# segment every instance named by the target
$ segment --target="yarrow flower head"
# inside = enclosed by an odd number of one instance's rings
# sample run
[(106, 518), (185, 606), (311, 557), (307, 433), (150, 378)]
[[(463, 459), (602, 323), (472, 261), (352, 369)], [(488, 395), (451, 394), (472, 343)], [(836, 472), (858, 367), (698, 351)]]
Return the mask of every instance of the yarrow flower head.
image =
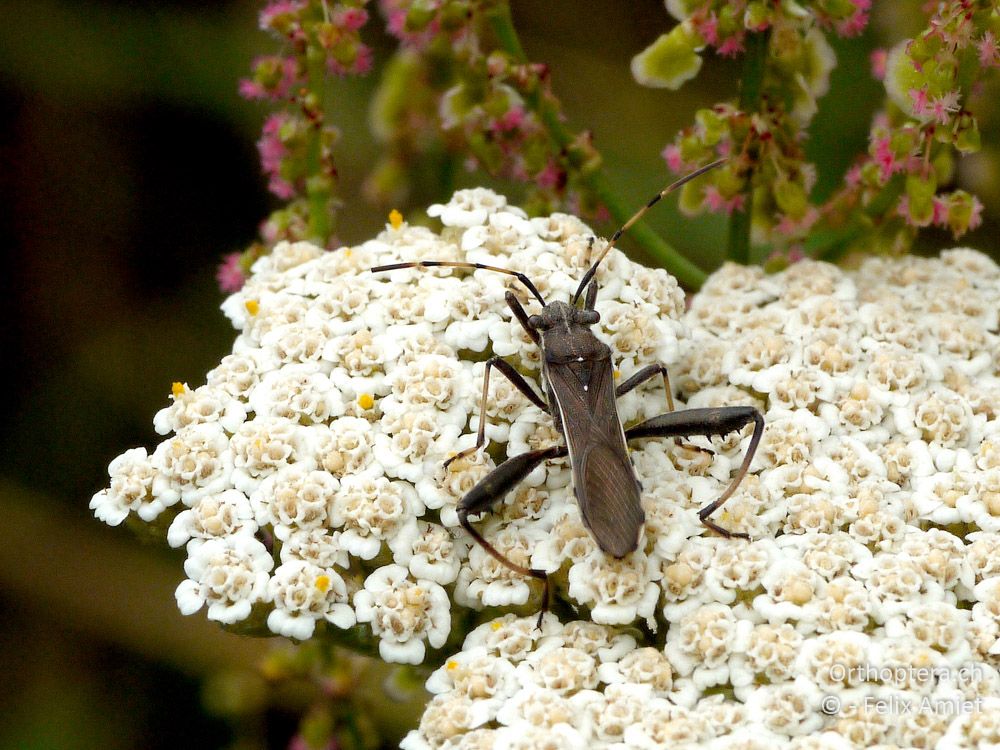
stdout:
[[(697, 515), (726, 488), (745, 453), (750, 430), (681, 445), (651, 438), (631, 446), (646, 518), (638, 550), (618, 560), (601, 553), (582, 520), (565, 458), (540, 466), (475, 524), (486, 540), (518, 564), (548, 572), (559, 601), (586, 616), (564, 624), (550, 612), (536, 630), (542, 587), (497, 563), (457, 524), (457, 502), (504, 458), (560, 441), (551, 417), (497, 376), (486, 393), (488, 449), (443, 467), (445, 459), (475, 444), (485, 360), (499, 354), (529, 379), (539, 375), (538, 350), (502, 302), (511, 291), (534, 313), (538, 304), (507, 275), (439, 268), (370, 273), (371, 266), (422, 259), (465, 260), (518, 270), (537, 282), (547, 299), (569, 299), (588, 264), (592, 233), (567, 214), (533, 219), (491, 191), (473, 189), (430, 211), (445, 225), (440, 234), (394, 217), (373, 241), (327, 253), (306, 243), (281, 243), (222, 306), (238, 332), (233, 350), (198, 388), (179, 383), (155, 424), (167, 438), (151, 452), (134, 448), (110, 464), (110, 485), (90, 502), (98, 518), (117, 525), (130, 516), (168, 528), (170, 543), (187, 549), (186, 578), (176, 590), (180, 610), (299, 639), (319, 634), (372, 645), (385, 661), (439, 666), (427, 686), (435, 696), (403, 747), (658, 747), (680, 742), (771, 747), (931, 746), (947, 737), (959, 748), (998, 739), (987, 717), (997, 692), (1000, 643), (1000, 416), (997, 368), (1000, 268), (972, 249), (950, 250), (937, 259), (872, 259), (853, 272), (802, 258), (775, 274), (728, 264), (713, 275), (689, 307), (673, 278), (612, 253), (599, 271), (596, 335), (608, 344), (621, 379), (658, 360), (670, 368), (682, 409), (752, 404), (764, 414), (767, 428), (749, 474), (714, 519), (726, 529), (750, 533), (751, 541), (714, 536)], [(651, 382), (618, 402), (626, 426), (666, 410), (662, 386)], [(933, 708), (915, 717), (905, 707), (928, 696)]]

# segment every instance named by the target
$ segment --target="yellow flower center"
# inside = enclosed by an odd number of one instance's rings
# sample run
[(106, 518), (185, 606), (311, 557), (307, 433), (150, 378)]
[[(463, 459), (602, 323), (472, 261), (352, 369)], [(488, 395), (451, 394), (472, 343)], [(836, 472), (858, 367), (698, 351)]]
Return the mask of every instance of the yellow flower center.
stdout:
[(403, 216), (398, 210), (394, 209), (389, 213), (388, 219), (390, 224), (394, 230), (398, 230), (403, 222)]

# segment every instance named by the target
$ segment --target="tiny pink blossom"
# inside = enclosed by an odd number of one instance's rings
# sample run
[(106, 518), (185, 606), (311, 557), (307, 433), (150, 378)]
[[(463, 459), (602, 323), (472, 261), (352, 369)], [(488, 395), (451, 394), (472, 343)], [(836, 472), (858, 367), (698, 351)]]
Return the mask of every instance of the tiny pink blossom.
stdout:
[(861, 165), (855, 164), (846, 171), (844, 179), (846, 184), (849, 188), (855, 188), (860, 184), (862, 171), (861, 170)]
[(735, 34), (729, 37), (717, 48), (718, 54), (724, 57), (734, 57), (744, 50), (743, 39), (742, 34)]
[(373, 57), (373, 53), (370, 47), (366, 45), (360, 45), (357, 50), (357, 54), (352, 71), (355, 75), (366, 75), (372, 70), (374, 62)]
[(853, 15), (837, 24), (836, 28), (839, 35), (848, 38), (855, 37), (861, 34), (867, 26), (869, 19), (869, 15), (867, 11), (857, 10)]
[(895, 172), (901, 171), (902, 166), (897, 159), (891, 148), (889, 137), (884, 137), (877, 140), (875, 144), (875, 161), (878, 165), (880, 169), (880, 178), (883, 182), (888, 180)]
[(919, 117), (923, 117), (927, 112), (929, 104), (929, 100), (926, 87), (918, 89), (911, 89), (907, 92), (912, 102), (914, 113)]
[(888, 54), (887, 50), (881, 48), (873, 50), (869, 58), (873, 77), (881, 81), (885, 79)]
[(742, 210), (744, 201), (744, 194), (738, 194), (728, 199), (724, 197), (718, 189), (713, 184), (705, 188), (704, 203), (710, 211), (730, 215), (737, 210)]
[(939, 124), (947, 124), (951, 114), (959, 110), (959, 92), (955, 91), (949, 91), (932, 101), (929, 108), (933, 121)]
[(778, 234), (788, 237), (803, 234), (809, 230), (819, 218), (819, 211), (814, 207), (809, 207), (803, 217), (796, 220), (786, 214), (782, 215), (779, 221), (774, 227), (774, 231)]
[(935, 196), (932, 201), (933, 207), (932, 223), (938, 226), (946, 226), (949, 212), (949, 208), (947, 200), (939, 196)]
[(333, 22), (340, 28), (350, 31), (356, 31), (365, 25), (368, 20), (368, 12), (363, 8), (343, 8), (333, 14)]
[(897, 207), (897, 214), (902, 217), (907, 225), (920, 228), (929, 226), (933, 220), (935, 211), (924, 219), (917, 220), (911, 213), (909, 205), (909, 199), (906, 194), (900, 197)]
[(240, 96), (245, 99), (250, 100), (264, 99), (268, 97), (268, 91), (259, 83), (252, 79), (240, 79), (238, 86), (238, 91)]
[(721, 158), (727, 158), (731, 154), (732, 150), (732, 142), (728, 140), (724, 140), (719, 143), (716, 148), (717, 155)]
[(673, 173), (678, 174), (684, 171), (684, 164), (679, 147), (675, 144), (669, 144), (664, 149), (661, 154), (665, 161), (668, 167)]
[(698, 26), (698, 30), (706, 44), (713, 46), (718, 45), (718, 20), (716, 14), (712, 13)]
[(509, 132), (521, 127), (525, 120), (525, 113), (523, 108), (519, 106), (515, 106), (508, 110), (500, 117), (495, 120), (493, 124), (493, 131), (503, 133)]
[(983, 205), (976, 196), (972, 196), (972, 203), (971, 212), (968, 225), (968, 230), (973, 230), (979, 227), (982, 222)]
[(280, 16), (291, 15), (297, 14), (304, 9), (305, 3), (300, 0), (275, 0), (266, 5), (259, 15), (259, 25), (262, 30), (269, 30)]
[(242, 254), (239, 252), (233, 252), (225, 255), (216, 272), (216, 279), (219, 286), (220, 290), (226, 293), (233, 293), (239, 291), (245, 282), (245, 276), (241, 264), (241, 258)]
[(539, 187), (552, 189), (557, 187), (564, 182), (565, 177), (564, 173), (553, 160), (549, 160), (545, 167), (535, 176), (535, 182)]
[(1000, 51), (996, 40), (992, 32), (987, 30), (977, 44), (979, 62), (982, 67), (1000, 67)]

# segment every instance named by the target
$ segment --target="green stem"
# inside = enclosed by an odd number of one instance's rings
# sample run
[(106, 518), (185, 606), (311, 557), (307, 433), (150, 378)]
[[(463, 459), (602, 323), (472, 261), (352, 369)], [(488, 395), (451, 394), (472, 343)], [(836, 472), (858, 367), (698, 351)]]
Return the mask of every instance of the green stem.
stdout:
[[(741, 79), (741, 87), (739, 103), (740, 110), (745, 113), (754, 113), (759, 111), (770, 36), (770, 28), (761, 32), (748, 34), (747, 47)], [(730, 218), (727, 257), (732, 261), (746, 265), (750, 260), (750, 238), (753, 189), (753, 172), (747, 177), (747, 185), (744, 190), (743, 210), (734, 211)]]
[[(330, 211), (330, 200), (332, 193), (332, 185), (328, 175), (321, 174), (322, 166), (322, 138), (321, 127), (318, 123), (310, 133), (306, 161), (306, 201), (308, 209), (308, 221), (310, 237), (318, 244), (325, 247), (333, 231), (333, 217)], [(326, 115), (324, 77), (323, 68), (313, 63), (308, 71), (307, 84), (310, 93), (316, 97), (319, 111)]]
[[(643, 222), (637, 222), (630, 230), (630, 237), (685, 287), (694, 290), (698, 289), (707, 277), (705, 272), (665, 241)], [(577, 136), (568, 130), (560, 118), (560, 112), (553, 102), (546, 99), (540, 90), (522, 92), (526, 103), (537, 115), (545, 126), (553, 142), (562, 150), (571, 151)], [(578, 178), (606, 207), (616, 222), (622, 225), (633, 215), (634, 210), (626, 206), (612, 188), (600, 168), (581, 164), (574, 164), (580, 168)], [(486, 14), (486, 18), (502, 49), (519, 63), (526, 64), (528, 60), (513, 24), (508, 3), (504, 1), (496, 3)]]

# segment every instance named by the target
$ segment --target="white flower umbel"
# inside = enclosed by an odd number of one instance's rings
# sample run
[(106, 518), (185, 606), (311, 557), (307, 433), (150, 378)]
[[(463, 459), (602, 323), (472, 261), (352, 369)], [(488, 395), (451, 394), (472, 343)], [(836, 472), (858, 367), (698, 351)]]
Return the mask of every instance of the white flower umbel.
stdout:
[[(304, 639), (320, 621), (327, 636), (353, 626), (352, 643), (374, 636), (384, 659), (415, 664), (467, 635), (456, 678), (431, 682), (438, 694), (407, 747), (519, 746), (652, 747), (692, 743), (707, 747), (862, 747), (868, 744), (964, 747), (990, 741), (992, 726), (969, 696), (993, 698), (1000, 647), (1000, 349), (1000, 268), (975, 250), (949, 250), (937, 259), (871, 259), (852, 272), (805, 260), (775, 275), (729, 264), (711, 276), (685, 313), (684, 297), (672, 278), (611, 253), (599, 270), (596, 335), (609, 345), (618, 381), (658, 360), (670, 368), (678, 409), (753, 404), (768, 423), (761, 446), (740, 488), (713, 517), (721, 527), (750, 534), (752, 541), (720, 538), (701, 525), (696, 512), (722, 494), (743, 458), (751, 430), (721, 437), (637, 441), (630, 447), (647, 519), (637, 552), (620, 561), (605, 556), (582, 521), (565, 458), (541, 466), (473, 523), (517, 563), (549, 572), (558, 612), (577, 611), (589, 628), (562, 626), (552, 614), (535, 630), (542, 587), (498, 564), (461, 530), (455, 509), (463, 496), (505, 458), (562, 440), (551, 419), (493, 369), (487, 400), (486, 449), (443, 468), (443, 461), (476, 441), (486, 359), (500, 354), (540, 391), (540, 351), (503, 302), (510, 291), (535, 315), (539, 304), (509, 275), (449, 268), (407, 269), (372, 275), (372, 266), (425, 259), (479, 262), (525, 273), (549, 300), (569, 300), (593, 253), (590, 229), (570, 215), (530, 219), (495, 193), (477, 188), (429, 211), (445, 225), (441, 233), (397, 221), (367, 243), (326, 253), (305, 243), (280, 244), (222, 307), (238, 331), (233, 349), (197, 388), (178, 384), (155, 426), (169, 435), (151, 455), (137, 448), (111, 463), (110, 486), (90, 502), (98, 518), (117, 525), (131, 515), (171, 530), (171, 542), (188, 546), (187, 580), (177, 591), (184, 612), (206, 605), (215, 620), (267, 622), (271, 631)], [(625, 426), (668, 408), (658, 377), (619, 400)], [(909, 673), (926, 666), (985, 671), (970, 681), (940, 672), (924, 680)], [(938, 699), (926, 712), (907, 709), (913, 694)], [(450, 632), (460, 622), (472, 633)]]

